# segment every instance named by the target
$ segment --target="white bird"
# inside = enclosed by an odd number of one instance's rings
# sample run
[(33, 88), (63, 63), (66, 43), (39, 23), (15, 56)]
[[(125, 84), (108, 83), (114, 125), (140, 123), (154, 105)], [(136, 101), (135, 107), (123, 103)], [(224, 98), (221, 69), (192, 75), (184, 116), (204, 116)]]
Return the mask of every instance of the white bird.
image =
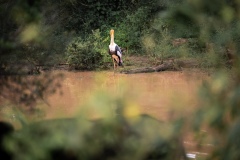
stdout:
[(109, 48), (109, 53), (112, 57), (114, 65), (114, 69), (118, 66), (123, 66), (122, 56), (122, 52), (120, 48), (114, 41), (114, 30), (112, 29), (111, 28), (110, 33), (111, 38)]

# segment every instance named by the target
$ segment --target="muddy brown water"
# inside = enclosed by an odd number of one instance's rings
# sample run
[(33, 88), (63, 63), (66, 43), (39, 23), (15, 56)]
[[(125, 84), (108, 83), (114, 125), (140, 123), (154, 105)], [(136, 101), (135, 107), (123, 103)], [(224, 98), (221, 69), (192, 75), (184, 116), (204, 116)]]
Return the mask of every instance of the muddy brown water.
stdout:
[[(175, 116), (183, 116), (190, 117), (195, 108), (197, 107), (200, 100), (199, 98), (198, 91), (204, 80), (209, 78), (207, 74), (194, 70), (178, 72), (170, 71), (154, 73), (130, 74), (115, 74), (112, 72), (64, 72), (65, 77), (62, 83), (62, 95), (58, 94), (51, 96), (48, 100), (49, 106), (46, 107), (46, 119), (74, 116), (80, 112), (82, 106), (92, 100), (91, 97), (97, 92), (106, 91), (111, 96), (121, 96), (131, 100), (132, 102), (136, 103), (142, 113), (150, 114), (152, 116), (160, 120), (166, 121), (170, 120)], [(193, 153), (199, 156), (206, 156), (212, 147), (211, 144), (206, 143), (201, 149), (198, 149), (191, 133), (187, 133), (184, 138), (184, 144), (188, 153)]]
[[(169, 71), (153, 73), (129, 74), (124, 74), (114, 73), (110, 71), (90, 72), (79, 72), (53, 71), (63, 73), (64, 77), (62, 81), (61, 94), (59, 93), (52, 95), (45, 99), (47, 103), (40, 104), (39, 107), (44, 110), (44, 115), (43, 119), (50, 119), (72, 117), (79, 114), (84, 105), (90, 103), (93, 99), (94, 95), (103, 94), (107, 93), (110, 97), (123, 97), (128, 100), (137, 105), (140, 112), (148, 114), (160, 120), (169, 121), (177, 115), (184, 116), (190, 116), (192, 112), (197, 107), (200, 100), (198, 94), (198, 88), (202, 85), (203, 81), (209, 78), (206, 73), (201, 72), (197, 70), (187, 70), (183, 71)], [(186, 135), (184, 140), (185, 146), (189, 153), (206, 154), (205, 151), (197, 150), (191, 136)], [(101, 104), (101, 98), (97, 103)]]
[(119, 95), (124, 96), (138, 105), (141, 112), (149, 114), (161, 120), (166, 120), (172, 116), (172, 112), (185, 113), (192, 110), (193, 106), (196, 106), (198, 99), (197, 91), (203, 81), (207, 77), (204, 73), (200, 73), (196, 71), (188, 71), (178, 72), (169, 71), (165, 72), (136, 74), (115, 74), (112, 72), (63, 72), (65, 77), (62, 83), (61, 94), (56, 94), (48, 98), (49, 106), (45, 108), (46, 110), (46, 119), (53, 118), (66, 117), (73, 116), (79, 112), (82, 105), (90, 101), (90, 99), (98, 90), (107, 91), (111, 95)]

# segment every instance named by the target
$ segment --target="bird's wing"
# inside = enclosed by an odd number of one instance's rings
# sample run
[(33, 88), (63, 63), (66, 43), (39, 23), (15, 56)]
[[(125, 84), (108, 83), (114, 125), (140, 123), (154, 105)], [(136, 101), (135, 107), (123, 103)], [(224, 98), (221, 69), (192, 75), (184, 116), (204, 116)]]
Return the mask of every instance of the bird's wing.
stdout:
[(122, 52), (119, 46), (117, 44), (115, 48), (116, 50), (116, 51), (120, 52), (121, 55), (122, 53)]

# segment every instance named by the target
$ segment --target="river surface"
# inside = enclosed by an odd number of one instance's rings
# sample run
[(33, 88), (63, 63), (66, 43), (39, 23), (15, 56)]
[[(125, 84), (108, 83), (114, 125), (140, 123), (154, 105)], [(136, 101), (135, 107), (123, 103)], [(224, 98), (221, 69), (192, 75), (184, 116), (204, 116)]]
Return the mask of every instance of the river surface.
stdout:
[[(104, 107), (112, 105), (113, 101), (120, 99), (130, 101), (131, 104), (137, 106), (140, 113), (148, 114), (160, 120), (167, 121), (171, 120), (176, 116), (182, 116), (189, 117), (198, 105), (200, 101), (198, 93), (199, 87), (202, 85), (203, 81), (209, 78), (206, 73), (200, 72), (197, 70), (189, 70), (185, 71), (169, 71), (153, 73), (131, 74), (121, 74), (108, 71), (92, 72), (78, 72), (56, 71), (52, 72), (63, 73), (64, 77), (61, 82), (62, 86), (59, 92), (46, 98), (44, 103), (40, 103), (39, 106), (44, 113), (39, 119), (45, 119), (66, 118), (78, 115), (83, 111), (84, 106), (89, 106), (86, 104), (98, 105), (96, 106)], [(192, 137), (191, 133), (184, 135), (184, 145), (188, 153), (192, 153), (205, 156), (209, 147), (205, 147), (206, 149), (199, 152), (199, 149), (196, 149), (196, 144)], [(106, 100), (106, 97), (110, 97), (111, 101)], [(14, 113), (12, 116), (14, 121)]]
[(154, 73), (130, 74), (122, 74), (110, 72), (64, 72), (64, 78), (62, 82), (61, 94), (56, 94), (48, 98), (48, 105), (45, 109), (46, 118), (70, 117), (75, 115), (80, 111), (82, 106), (90, 101), (92, 96), (97, 92), (101, 94), (101, 91), (106, 92), (112, 96), (121, 96), (126, 98), (137, 104), (141, 112), (149, 114), (159, 119), (164, 120), (171, 118), (173, 112), (176, 112), (180, 114), (186, 113), (196, 106), (198, 102), (198, 97), (197, 92), (203, 81), (207, 77), (206, 74), (197, 72), (198, 71), (186, 71), (180, 72), (170, 71)]

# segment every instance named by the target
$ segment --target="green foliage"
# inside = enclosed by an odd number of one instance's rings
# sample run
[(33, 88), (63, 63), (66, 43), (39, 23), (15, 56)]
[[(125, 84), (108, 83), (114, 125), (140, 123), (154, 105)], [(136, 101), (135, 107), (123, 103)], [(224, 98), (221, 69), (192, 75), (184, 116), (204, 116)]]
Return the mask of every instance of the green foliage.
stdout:
[[(42, 1), (12, 0), (0, 2), (0, 15), (1, 19), (0, 32), (0, 74), (1, 90), (0, 97), (4, 99), (4, 101), (9, 101), (18, 107), (22, 107), (27, 110), (33, 109), (36, 105), (39, 99), (42, 100), (46, 94), (46, 96), (55, 92), (58, 85), (55, 80), (58, 76), (51, 76), (33, 77), (31, 78), (19, 75), (35, 74), (39, 74), (40, 72), (38, 65), (54, 65), (59, 63), (61, 58), (63, 48), (65, 48), (65, 42), (69, 39), (62, 33), (58, 33), (62, 28), (58, 20), (49, 22), (53, 15), (60, 13), (55, 10), (55, 14), (50, 16), (47, 13), (51, 7), (46, 5), (41, 6)], [(53, 26), (55, 26), (54, 31), (53, 33)], [(13, 76), (8, 76), (10, 74)]]
[(77, 38), (70, 43), (67, 48), (66, 51), (67, 62), (71, 65), (76, 69), (92, 69), (103, 68), (105, 64), (105, 62), (109, 61), (110, 57), (108, 54), (106, 39), (100, 35), (100, 31), (96, 30), (87, 38), (84, 39), (84, 40), (80, 37)]
[[(91, 49), (86, 49), (87, 43), (93, 43), (92, 39), (96, 40), (96, 43), (100, 44), (97, 38), (92, 35), (92, 30), (96, 30), (98, 29), (102, 32), (99, 40), (103, 40), (105, 36), (109, 36), (109, 30), (113, 28), (116, 30), (116, 43), (123, 48), (127, 48), (132, 53), (144, 54), (143, 53), (141, 38), (148, 30), (152, 19), (159, 9), (158, 0), (144, 1), (134, 1), (120, 0), (110, 1), (106, 0), (102, 1), (93, 0), (75, 1), (63, 0), (43, 2), (45, 1), (39, 1), (29, 2), (25, 0), (16, 1), (2, 2), (1, 5), (2, 8), (1, 12), (3, 23), (5, 25), (1, 25), (1, 44), (1, 64), (5, 65), (11, 63), (21, 60), (25, 63), (30, 63), (33, 65), (54, 65), (59, 63), (63, 63), (63, 53), (72, 36), (76, 37), (76, 35), (82, 38), (83, 43), (86, 43), (81, 47), (90, 54), (82, 59), (88, 63), (93, 63), (90, 55)], [(97, 50), (102, 50), (103, 44), (107, 47), (109, 45), (102, 41), (100, 46), (95, 45), (95, 48), (93, 52), (99, 52), (103, 57), (103, 62), (109, 62), (109, 60), (102, 51), (96, 51)], [(79, 66), (76, 68), (96, 68), (97, 66), (104, 67), (103, 64), (87, 67)], [(71, 57), (67, 58), (70, 63), (76, 63), (76, 55), (75, 58)], [(16, 38), (10, 39), (13, 34)], [(82, 64), (87, 63), (81, 62)]]
[[(56, 9), (54, 13), (50, 17), (49, 14), (50, 10), (54, 8), (53, 6), (48, 6), (48, 3), (45, 4), (40, 1), (29, 2), (24, 0), (19, 0), (17, 1), (11, 1), (1, 2), (0, 6), (2, 23), (3, 25), (0, 26), (1, 37), (0, 38), (0, 52), (1, 50), (0, 59), (0, 63), (1, 67), (5, 66), (0, 69), (4, 73), (8, 71), (4, 68), (5, 67), (18, 64), (37, 65), (54, 65), (62, 62), (61, 60), (65, 46), (69, 40), (71, 34), (60, 32), (63, 28), (61, 23), (59, 19), (53, 21), (53, 18), (58, 16), (60, 11)], [(18, 69), (10, 72), (17, 73)]]
[[(127, 97), (123, 96), (117, 98), (104, 92), (100, 92), (91, 99), (90, 103), (85, 106), (78, 117), (74, 118), (49, 120), (33, 123), (27, 126), (22, 127), (20, 130), (14, 133), (5, 140), (5, 145), (12, 156), (13, 160), (18, 159), (36, 159), (34, 160), (43, 159), (49, 160), (54, 159), (70, 159), (74, 160), (81, 159), (128, 159), (145, 160), (156, 159), (171, 160), (178, 159), (184, 155), (183, 149), (179, 138), (179, 133), (178, 126), (167, 123), (161, 122), (149, 116), (139, 114), (138, 106), (129, 103)], [(98, 117), (93, 120), (88, 117), (91, 115)]]
[[(207, 138), (211, 137), (210, 143), (216, 144), (215, 145), (214, 149), (209, 158), (210, 159), (217, 159), (221, 160), (228, 159), (240, 159), (238, 152), (240, 144), (238, 139), (239, 129), (239, 122), (240, 112), (239, 107), (240, 103), (239, 98), (240, 87), (239, 78), (239, 67), (237, 72), (233, 72), (234, 75), (229, 74), (229, 72), (223, 71), (216, 73), (213, 78), (212, 82), (205, 82), (203, 86), (200, 91), (202, 99), (202, 103), (195, 115), (195, 119), (193, 125), (195, 129), (199, 130), (204, 126), (209, 128), (208, 131), (212, 135), (208, 135)], [(200, 140), (205, 140), (203, 136)]]
[[(213, 150), (208, 158), (221, 160), (230, 159), (239, 159), (240, 157), (239, 153), (240, 145), (238, 136), (239, 132), (239, 123), (240, 113), (239, 109), (240, 103), (239, 99), (240, 87), (239, 79), (240, 77), (239, 54), (240, 49), (238, 42), (240, 34), (236, 32), (239, 28), (240, 21), (239, 16), (239, 0), (233, 0), (227, 1), (223, 0), (217, 1), (197, 0), (193, 1), (184, 1), (179, 5), (174, 7), (169, 14), (170, 15), (172, 24), (169, 22), (169, 28), (173, 24), (178, 27), (177, 23), (180, 25), (180, 29), (175, 31), (184, 33), (181, 27), (183, 25), (187, 25), (184, 32), (187, 32), (188, 27), (192, 26), (196, 29), (194, 32), (199, 43), (205, 44), (204, 65), (207, 67), (214, 67), (220, 70), (216, 70), (211, 80), (204, 82), (203, 86), (200, 91), (201, 97), (201, 103), (194, 117), (194, 127), (198, 132), (203, 128), (207, 128), (208, 138), (211, 137), (210, 143), (214, 144)], [(231, 70), (222, 67), (224, 63), (225, 53), (233, 57)], [(179, 21), (174, 22), (174, 19), (178, 19)], [(189, 24), (185, 22), (191, 22)]]
[(142, 38), (142, 42), (143, 42), (145, 48), (145, 52), (152, 57), (157, 58), (164, 59), (172, 57), (177, 57), (176, 53), (174, 56), (174, 53), (176, 50), (172, 45), (171, 41), (172, 39), (170, 35), (167, 30), (161, 30), (159, 34), (159, 32), (157, 32), (150, 34), (144, 35), (146, 36)]
[(119, 35), (121, 36), (116, 37), (116, 39), (119, 37), (119, 41), (123, 43), (122, 46), (125, 46), (131, 49), (132, 47), (135, 51), (136, 52), (141, 52), (141, 43), (140, 39), (144, 32), (145, 27), (147, 22), (146, 21), (147, 15), (146, 10), (143, 9), (145, 8), (139, 8), (137, 11), (132, 14), (128, 15), (125, 20), (121, 23), (118, 30), (119, 30)]
[(155, 14), (154, 11), (155, 11), (157, 6), (158, 6), (156, 1), (153, 1), (153, 2), (145, 4), (145, 3), (142, 4), (137, 8), (133, 11), (131, 11), (127, 12), (127, 16), (121, 21), (119, 25), (116, 26), (118, 34), (117, 36), (116, 34), (116, 39), (119, 39), (120, 43), (119, 42), (120, 45), (128, 48), (130, 53), (135, 54), (139, 54), (143, 55), (144, 53), (144, 49), (141, 40), (144, 35), (149, 32), (149, 28), (152, 22), (153, 18)]
[(73, 1), (65, 6), (59, 6), (65, 10), (69, 16), (63, 23), (66, 30), (71, 31), (75, 31), (79, 35), (84, 38), (88, 38), (92, 31), (93, 30), (100, 29), (100, 31), (109, 35), (109, 30), (112, 29), (116, 30), (116, 41), (118, 45), (124, 48), (129, 48), (133, 52), (141, 52), (142, 47), (140, 39), (150, 25), (151, 24), (151, 20), (158, 10), (158, 0), (144, 1), (135, 1), (119, 0), (111, 1), (105, 0), (101, 1), (93, 0), (87, 0), (85, 1)]
[[(159, 132), (170, 129), (150, 117), (143, 116), (132, 122), (131, 120), (123, 122), (125, 120), (116, 119), (112, 119), (112, 121), (106, 122), (100, 120), (95, 122), (72, 119), (53, 120), (34, 124), (28, 127), (23, 128), (20, 132), (14, 134), (12, 139), (9, 140), (7, 145), (13, 156), (13, 159), (44, 159), (48, 160), (55, 159), (120, 159), (145, 159), (160, 158), (164, 160), (170, 160), (175, 159), (176, 153), (178, 149), (177, 146), (177, 141), (171, 140), (172, 136), (166, 137)], [(156, 133), (152, 132), (152, 128), (158, 131)], [(33, 139), (30, 142), (29, 139)]]
[[(153, 26), (155, 27), (155, 30), (151, 31), (151, 33), (147, 34), (142, 37), (142, 41), (144, 48), (144, 52), (151, 57), (158, 59), (163, 60), (171, 58), (190, 58), (195, 56), (196, 54), (196, 52), (194, 52), (192, 47), (191, 40), (189, 39), (181, 39), (183, 38), (178, 39), (174, 39), (169, 32), (168, 29), (160, 29), (158, 30), (157, 26)], [(187, 41), (185, 42), (180, 42), (180, 44), (175, 44), (178, 40)], [(159, 25), (159, 22), (155, 22), (155, 25)]]
[[(219, 1), (207, 1), (195, 0), (197, 1), (186, 2), (182, 2), (177, 5), (170, 8), (166, 13), (161, 16), (169, 30), (172, 35), (179, 37), (193, 37), (198, 39), (198, 44), (204, 44), (206, 49), (204, 52), (210, 52), (214, 51), (221, 58), (226, 48), (232, 49), (239, 52), (239, 47), (237, 47), (236, 43), (240, 33), (236, 33), (236, 30), (238, 30), (239, 25), (239, 17), (237, 16), (239, 11), (237, 7), (238, 6), (238, 2), (234, 0), (228, 1), (223, 0)], [(209, 44), (213, 44), (211, 50), (207, 48)]]

